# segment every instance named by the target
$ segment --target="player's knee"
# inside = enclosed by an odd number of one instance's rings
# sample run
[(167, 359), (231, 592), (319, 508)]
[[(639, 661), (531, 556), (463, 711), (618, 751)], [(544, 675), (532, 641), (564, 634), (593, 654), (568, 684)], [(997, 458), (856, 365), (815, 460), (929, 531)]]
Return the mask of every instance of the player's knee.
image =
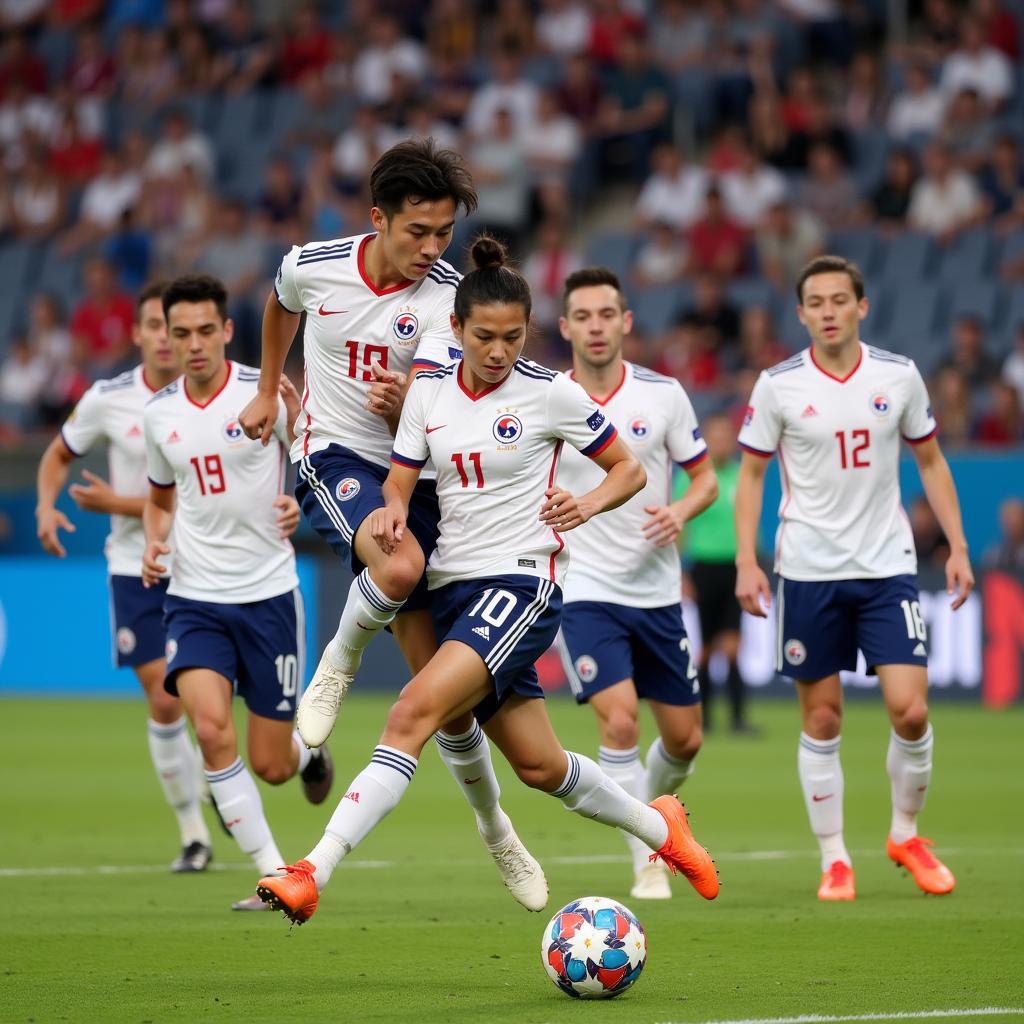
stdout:
[(424, 743), (443, 724), (430, 705), (414, 696), (403, 694), (391, 709), (388, 715), (385, 731), (388, 740), (393, 743), (397, 740), (413, 743)]
[(530, 758), (517, 762), (513, 767), (519, 779), (527, 786), (549, 793), (557, 789), (564, 779), (565, 771), (556, 766), (541, 759)]
[(804, 718), (804, 729), (811, 738), (822, 740), (832, 739), (839, 735), (841, 728), (841, 713), (839, 709), (831, 705), (823, 704), (806, 711)]
[(639, 738), (639, 728), (635, 709), (625, 707), (613, 709), (603, 723), (603, 729), (605, 744), (620, 750), (627, 750), (637, 745)]
[(147, 701), (150, 718), (159, 724), (167, 725), (172, 724), (180, 720), (184, 712), (179, 700), (164, 690), (162, 683), (147, 691)]
[(228, 721), (212, 715), (199, 715), (192, 721), (197, 743), (207, 764), (217, 763), (233, 744), (232, 736)]
[(424, 569), (423, 557), (417, 550), (394, 555), (386, 561), (382, 570), (379, 584), (384, 592), (393, 600), (403, 600), (410, 595), (422, 576)]
[(291, 765), (287, 762), (280, 759), (267, 756), (257, 757), (250, 753), (250, 766), (252, 770), (258, 777), (269, 785), (278, 786), (292, 778), (295, 773)]
[(703, 737), (702, 727), (698, 724), (694, 724), (689, 730), (671, 735), (662, 737), (662, 744), (667, 754), (674, 759), (689, 761), (694, 759), (701, 749)]
[(906, 707), (894, 713), (894, 726), (898, 734), (904, 738), (913, 740), (918, 739), (926, 732), (928, 725), (928, 708), (926, 699), (922, 697), (913, 699)]

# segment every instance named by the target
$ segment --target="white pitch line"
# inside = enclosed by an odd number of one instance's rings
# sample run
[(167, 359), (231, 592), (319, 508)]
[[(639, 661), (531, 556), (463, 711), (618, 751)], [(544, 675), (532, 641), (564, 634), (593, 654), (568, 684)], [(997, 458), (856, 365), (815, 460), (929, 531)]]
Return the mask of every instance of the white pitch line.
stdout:
[[(738, 1019), (700, 1022), (702, 1024), (839, 1024), (843, 1022), (890, 1021), (999, 1016), (1024, 1016), (1024, 1008), (984, 1007), (985, 1008), (952, 1009), (921, 1011), (908, 1011), (851, 1015), (818, 1015), (814, 1014), (786, 1017)], [(677, 1024), (677, 1022), (660, 1022), (660, 1024)]]

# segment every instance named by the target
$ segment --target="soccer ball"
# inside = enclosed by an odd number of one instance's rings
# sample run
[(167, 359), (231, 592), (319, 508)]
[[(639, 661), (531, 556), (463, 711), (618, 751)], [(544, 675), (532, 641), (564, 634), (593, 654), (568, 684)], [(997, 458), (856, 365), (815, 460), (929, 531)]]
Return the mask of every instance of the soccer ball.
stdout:
[(609, 898), (592, 896), (578, 899), (565, 906), (552, 917), (542, 936), (541, 950), (542, 962), (552, 982), (568, 996), (587, 999), (614, 997), (629, 989), (640, 976), (647, 959), (647, 941), (643, 927), (633, 913), (621, 904)]

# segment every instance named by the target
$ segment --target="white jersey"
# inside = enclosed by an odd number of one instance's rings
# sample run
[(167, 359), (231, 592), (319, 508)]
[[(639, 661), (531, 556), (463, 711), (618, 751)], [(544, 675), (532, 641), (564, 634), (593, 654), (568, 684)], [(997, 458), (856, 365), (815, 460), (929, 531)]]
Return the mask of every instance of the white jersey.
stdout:
[[(564, 590), (564, 602), (591, 600), (642, 608), (662, 607), (681, 601), (681, 566), (675, 544), (659, 548), (643, 536), (643, 525), (651, 518), (644, 507), (671, 502), (672, 463), (693, 467), (707, 452), (690, 399), (676, 380), (626, 362), (619, 386), (599, 405), (641, 462), (647, 474), (646, 486), (622, 506), (598, 516), (565, 535), (572, 556)], [(559, 484), (577, 496), (599, 485), (602, 470), (574, 451), (566, 451), (559, 472)]]
[[(115, 378), (95, 382), (81, 399), (62, 427), (61, 434), (67, 449), (76, 456), (83, 456), (98, 442), (106, 442), (108, 449), (109, 483), (115, 493), (123, 497), (145, 498), (148, 493), (145, 444), (143, 432), (143, 409), (155, 392), (146, 381), (142, 365)], [(112, 514), (110, 535), (106, 538), (105, 551), (109, 574), (140, 577), (145, 542), (141, 518)]]
[(281, 403), (272, 441), (265, 447), (246, 438), (238, 422), (239, 413), (256, 394), (259, 370), (230, 362), (225, 385), (202, 405), (190, 398), (184, 376), (159, 392), (145, 406), (144, 425), (149, 480), (158, 487), (176, 486), (175, 539), (168, 593), (191, 599), (226, 604), (250, 603), (288, 593), (298, 585), (294, 553), (290, 540), (280, 538), (273, 501), (282, 493), (286, 463), (287, 428), (285, 406)]
[(274, 285), (279, 303), (291, 313), (306, 313), (304, 337), (305, 385), (291, 456), (293, 463), (334, 443), (343, 445), (368, 461), (387, 467), (393, 440), (384, 419), (366, 409), (367, 393), (372, 382), (371, 367), (375, 360), (386, 369), (408, 374), (413, 366), (429, 369), (445, 366), (461, 357), (461, 348), (451, 332), (450, 319), (460, 275), (445, 261), (438, 261), (423, 279), (379, 290), (367, 276), (364, 265), (365, 246), (376, 236), (370, 234), (293, 247), (282, 262)]
[(546, 489), (554, 484), (563, 440), (593, 458), (615, 439), (615, 429), (578, 384), (559, 374), (526, 360), (518, 360), (506, 379), (475, 396), (463, 385), (461, 364), (418, 374), (408, 392), (391, 458), (399, 464), (422, 468), (429, 456), (436, 470), (440, 514), (440, 538), (427, 566), (429, 588), (433, 589), (458, 580), (487, 578), (506, 574), (534, 576), (561, 584), (569, 561), (563, 536), (538, 520)]
[(751, 396), (738, 441), (747, 451), (766, 457), (778, 452), (783, 488), (776, 542), (775, 570), (785, 578), (800, 580), (828, 580), (887, 577), (916, 573), (917, 563), (910, 524), (901, 504), (898, 474), (900, 437), (913, 444), (930, 439), (937, 431), (924, 382), (914, 363), (905, 357), (862, 344), (859, 362), (842, 381), (818, 367), (809, 348), (760, 374)]

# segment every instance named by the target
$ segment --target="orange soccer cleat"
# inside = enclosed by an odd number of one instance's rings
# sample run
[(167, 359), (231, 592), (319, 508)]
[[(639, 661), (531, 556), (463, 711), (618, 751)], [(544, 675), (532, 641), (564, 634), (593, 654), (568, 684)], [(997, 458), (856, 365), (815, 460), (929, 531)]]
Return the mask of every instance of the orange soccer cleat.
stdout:
[(931, 840), (916, 836), (901, 843), (897, 843), (890, 837), (887, 841), (887, 854), (894, 863), (907, 869), (920, 889), (925, 893), (940, 895), (950, 893), (956, 884), (952, 871), (928, 850), (935, 844)]
[(824, 901), (851, 901), (856, 898), (854, 873), (851, 867), (840, 859), (833, 862), (823, 874), (821, 884), (818, 891), (818, 899)]
[(687, 812), (676, 796), (664, 794), (649, 803), (664, 819), (668, 827), (668, 837), (662, 847), (650, 857), (651, 862), (661, 858), (673, 873), (682, 872), (700, 895), (709, 900), (715, 899), (719, 891), (718, 872), (710, 855), (694, 838), (687, 821)]
[(316, 910), (318, 903), (318, 893), (313, 876), (315, 869), (314, 865), (306, 860), (300, 860), (294, 865), (287, 865), (282, 869), (288, 873), (282, 876), (269, 876), (260, 879), (255, 892), (261, 900), (273, 909), (282, 911), (287, 918), (300, 925), (310, 919)]

